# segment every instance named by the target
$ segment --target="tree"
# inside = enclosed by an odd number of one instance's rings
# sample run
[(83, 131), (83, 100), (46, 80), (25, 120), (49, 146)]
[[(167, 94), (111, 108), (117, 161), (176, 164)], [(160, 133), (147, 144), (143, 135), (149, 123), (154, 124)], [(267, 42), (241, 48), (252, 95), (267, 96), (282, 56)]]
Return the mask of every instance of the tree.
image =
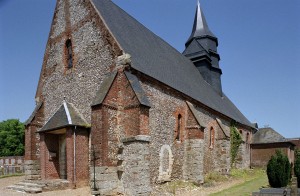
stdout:
[(267, 168), (267, 174), (270, 186), (276, 188), (285, 187), (289, 183), (291, 176), (291, 169), (289, 161), (287, 156), (282, 153), (281, 151), (277, 150), (275, 155), (272, 156), (268, 163)]
[(295, 176), (297, 177), (298, 185), (299, 189), (300, 187), (300, 150), (296, 150), (295, 153), (295, 159), (294, 170)]
[(0, 122), (0, 157), (3, 156), (20, 156), (24, 155), (24, 141), (25, 135), (24, 137), (25, 132), (25, 128), (23, 123), (22, 123), (17, 119), (11, 119), (4, 121)]

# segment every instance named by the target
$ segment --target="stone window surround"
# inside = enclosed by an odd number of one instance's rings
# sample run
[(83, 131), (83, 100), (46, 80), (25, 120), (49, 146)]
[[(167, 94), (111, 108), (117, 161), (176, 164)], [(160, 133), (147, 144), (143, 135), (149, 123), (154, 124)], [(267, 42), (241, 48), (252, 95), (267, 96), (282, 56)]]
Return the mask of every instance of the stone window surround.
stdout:
[(175, 141), (177, 142), (181, 142), (182, 140), (182, 116), (180, 113), (177, 115), (176, 124), (175, 137)]
[(214, 148), (214, 144), (215, 134), (215, 129), (212, 127), (210, 127), (209, 136), (209, 148), (212, 149)]
[[(65, 73), (66, 74), (70, 73), (70, 70), (73, 70), (75, 66), (75, 59), (74, 48), (74, 44), (72, 40), (71, 36), (67, 36), (65, 41), (64, 48), (64, 56), (63, 54), (64, 60), (63, 59), (65, 70), (64, 74)], [(71, 61), (71, 67), (70, 64), (70, 59)]]

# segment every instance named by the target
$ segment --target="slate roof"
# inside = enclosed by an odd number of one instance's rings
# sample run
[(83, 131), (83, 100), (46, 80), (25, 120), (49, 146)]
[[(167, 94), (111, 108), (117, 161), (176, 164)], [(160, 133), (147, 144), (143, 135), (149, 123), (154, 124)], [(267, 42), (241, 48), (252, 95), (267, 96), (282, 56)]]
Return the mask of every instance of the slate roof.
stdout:
[(106, 76), (100, 85), (100, 87), (96, 94), (96, 95), (92, 103), (92, 106), (95, 106), (101, 104), (104, 100), (114, 80), (117, 74), (117, 72), (116, 71)]
[(145, 106), (150, 107), (151, 107), (151, 105), (146, 95), (146, 94), (143, 89), (139, 82), (138, 78), (134, 75), (129, 72), (126, 71), (125, 74), (130, 83), (132, 88), (136, 95), (140, 103)]
[(216, 92), (213, 89), (209, 84), (205, 82), (202, 76), (192, 62), (179, 52), (159, 37), (153, 33), (115, 4), (110, 0), (92, 0), (101, 17), (121, 47), (124, 52), (131, 55), (131, 67), (177, 90), (215, 110), (229, 117), (242, 124), (252, 127), (252, 124), (247, 119), (225, 95), (222, 97)]
[(63, 128), (70, 126), (79, 126), (86, 127), (87, 125), (86, 121), (83, 119), (72, 105), (64, 101), (63, 103), (53, 116), (49, 119), (39, 132), (46, 132)]
[(224, 134), (227, 138), (230, 138), (230, 128), (224, 125), (220, 119), (216, 118), (216, 120), (218, 124), (222, 130)]
[[(141, 104), (148, 107), (151, 107), (151, 105), (146, 95), (146, 94), (142, 88), (137, 77), (129, 72), (125, 70), (125, 74), (130, 84), (140, 103)], [(100, 85), (100, 87), (92, 103), (92, 106), (95, 106), (101, 104), (104, 100), (117, 74), (117, 72), (113, 72), (112, 74), (107, 75), (103, 81)]]
[(272, 128), (261, 128), (253, 135), (252, 140), (252, 144), (259, 144), (274, 143), (289, 142), (289, 140), (288, 140), (281, 135)]
[(35, 108), (30, 117), (25, 121), (24, 125), (26, 126), (30, 124), (34, 118), (36, 114), (43, 104), (43, 102), (38, 102), (40, 103), (37, 103)]
[(194, 38), (198, 37), (209, 36), (217, 40), (216, 36), (211, 32), (209, 28), (206, 20), (200, 5), (199, 0), (196, 8), (196, 12), (194, 21), (193, 28), (192, 32), (189, 38), (186, 43), (186, 45)]
[(192, 59), (199, 56), (204, 56), (210, 59), (208, 60), (210, 61), (212, 60), (208, 57), (210, 56), (206, 49), (200, 44), (198, 40), (194, 39), (195, 40), (192, 40), (190, 44), (187, 47), (182, 54), (191, 59)]
[(194, 105), (191, 103), (187, 101), (188, 102), (186, 102), (189, 108), (197, 121), (200, 126), (204, 128), (206, 127), (204, 121), (199, 117), (201, 116), (197, 115), (197, 111)]

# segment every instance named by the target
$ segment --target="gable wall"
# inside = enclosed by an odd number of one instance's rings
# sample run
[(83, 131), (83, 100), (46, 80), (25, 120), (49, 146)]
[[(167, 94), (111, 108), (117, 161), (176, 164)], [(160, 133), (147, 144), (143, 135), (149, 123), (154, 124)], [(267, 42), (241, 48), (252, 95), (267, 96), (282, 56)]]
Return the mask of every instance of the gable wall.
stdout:
[[(45, 114), (45, 122), (49, 119), (61, 104), (64, 98), (75, 106), (87, 121), (90, 123), (91, 117), (91, 112), (90, 105), (104, 77), (114, 66), (114, 57), (121, 52), (116, 46), (108, 32), (90, 2), (81, 0), (67, 0), (69, 1), (58, 0), (49, 38), (46, 49), (41, 76), (37, 93), (37, 97), (44, 100)], [(67, 39), (71, 39), (73, 52), (73, 69), (66, 69), (67, 63), (65, 43)]]

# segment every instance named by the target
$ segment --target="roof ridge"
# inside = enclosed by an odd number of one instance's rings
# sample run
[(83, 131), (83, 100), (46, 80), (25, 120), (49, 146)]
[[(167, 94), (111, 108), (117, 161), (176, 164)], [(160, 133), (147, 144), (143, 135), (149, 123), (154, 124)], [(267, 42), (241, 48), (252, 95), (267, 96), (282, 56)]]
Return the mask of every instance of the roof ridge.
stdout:
[(222, 97), (207, 83), (205, 81), (193, 63), (186, 57), (169, 44), (131, 16), (122, 9), (109, 0), (92, 0), (96, 8), (101, 15), (114, 37), (122, 47), (123, 51), (131, 55), (131, 68), (140, 72), (182, 93), (206, 106), (211, 109), (224, 115), (240, 123), (250, 127), (254, 127), (253, 126), (229, 99)]

